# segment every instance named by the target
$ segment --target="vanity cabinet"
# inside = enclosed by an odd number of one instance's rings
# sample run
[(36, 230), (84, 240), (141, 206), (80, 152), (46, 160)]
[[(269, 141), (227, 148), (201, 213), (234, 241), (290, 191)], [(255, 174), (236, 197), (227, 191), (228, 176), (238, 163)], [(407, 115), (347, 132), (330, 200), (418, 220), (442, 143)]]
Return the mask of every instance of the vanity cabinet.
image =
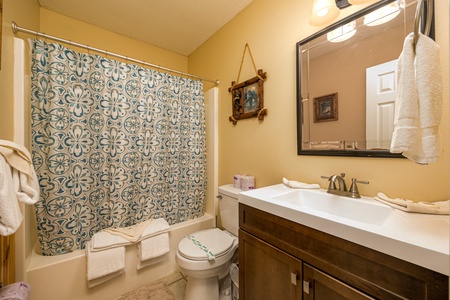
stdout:
[(240, 203), (239, 208), (239, 288), (240, 300), (267, 299), (402, 299), (448, 299), (448, 276), (362, 246)]

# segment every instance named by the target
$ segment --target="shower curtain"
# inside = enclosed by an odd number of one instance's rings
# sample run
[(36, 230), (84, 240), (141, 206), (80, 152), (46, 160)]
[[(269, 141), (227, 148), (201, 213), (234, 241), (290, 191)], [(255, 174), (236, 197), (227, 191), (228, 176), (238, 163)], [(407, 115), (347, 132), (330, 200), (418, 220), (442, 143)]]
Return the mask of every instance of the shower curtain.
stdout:
[(32, 157), (41, 187), (41, 197), (36, 206), (36, 216), (39, 239), (43, 255), (57, 255), (84, 248), (84, 244), (97, 232), (108, 227), (126, 227), (148, 219), (163, 217), (171, 224), (204, 215), (206, 200), (206, 145), (203, 88), (201, 81), (176, 76), (113, 60), (92, 54), (78, 53), (57, 43), (50, 43), (40, 40), (31, 40), (32, 50), (31, 106), (32, 116)]

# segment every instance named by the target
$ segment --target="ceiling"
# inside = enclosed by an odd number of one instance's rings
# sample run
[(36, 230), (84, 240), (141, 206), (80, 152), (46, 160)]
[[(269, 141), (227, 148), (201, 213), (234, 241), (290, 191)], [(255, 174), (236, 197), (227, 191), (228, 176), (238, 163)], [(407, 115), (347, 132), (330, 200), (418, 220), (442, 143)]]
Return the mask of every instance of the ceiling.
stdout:
[(41, 7), (104, 29), (127, 36), (164, 49), (187, 56), (195, 50), (243, 9), (254, 0), (133, 0), (129, 1), (121, 0), (38, 0)]

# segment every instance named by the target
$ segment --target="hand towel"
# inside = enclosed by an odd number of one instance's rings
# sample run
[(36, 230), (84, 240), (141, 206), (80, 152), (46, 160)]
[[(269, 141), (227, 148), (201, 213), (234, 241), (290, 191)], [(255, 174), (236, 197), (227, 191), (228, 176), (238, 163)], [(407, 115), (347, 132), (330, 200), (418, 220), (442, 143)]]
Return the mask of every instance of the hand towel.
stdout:
[(165, 259), (165, 254), (169, 253), (170, 249), (169, 235), (166, 231), (166, 233), (159, 234), (149, 238), (143, 240), (138, 243), (138, 263), (137, 268), (138, 270), (143, 268), (160, 262)]
[(144, 222), (131, 226), (123, 228), (110, 228), (103, 230), (113, 235), (121, 236), (131, 242), (137, 242), (140, 240), (162, 232), (170, 230), (170, 225), (162, 218), (157, 219), (150, 219)]
[(31, 177), (32, 175), (31, 169), (33, 169), (32, 164), (32, 159), (30, 154), (28, 150), (23, 146), (14, 142), (5, 140), (0, 140), (0, 154), (4, 156), (9, 165), (22, 173), (26, 174)]
[(390, 151), (394, 153), (402, 153), (405, 157), (420, 164), (425, 164), (436, 162), (439, 157), (439, 128), (442, 106), (442, 74), (439, 56), (439, 46), (427, 36), (420, 34), (415, 50), (413, 46), (414, 34), (410, 33), (405, 40), (403, 50), (399, 58), (397, 68), (397, 80), (398, 84), (394, 120), (394, 129)]
[(287, 186), (291, 188), (298, 189), (319, 189), (321, 185), (317, 184), (308, 184), (296, 181), (289, 181), (288, 179), (284, 178), (283, 179), (283, 183)]
[(449, 208), (450, 200), (445, 201), (431, 202), (420, 202), (416, 203), (411, 200), (400, 198), (393, 198), (395, 199), (390, 198), (383, 193), (379, 192), (374, 198), (376, 200), (383, 203), (395, 208), (406, 212), (430, 214), (447, 215), (449, 214)]
[(20, 210), (14, 185), (12, 176), (12, 172), (11, 168), (5, 159), (1, 154), (0, 157), (0, 235), (6, 236), (10, 235), (16, 232), (20, 225), (22, 221), (23, 217)]
[(86, 277), (88, 282), (88, 287), (93, 287), (109, 280), (125, 272), (125, 247), (118, 247), (102, 251), (94, 252), (91, 251), (91, 245), (88, 241), (85, 246), (86, 251), (87, 271)]
[(102, 231), (101, 231), (94, 234), (91, 239), (91, 251), (94, 252), (100, 251), (117, 247), (130, 245), (133, 243), (128, 240), (122, 237), (123, 236), (114, 235), (108, 232)]

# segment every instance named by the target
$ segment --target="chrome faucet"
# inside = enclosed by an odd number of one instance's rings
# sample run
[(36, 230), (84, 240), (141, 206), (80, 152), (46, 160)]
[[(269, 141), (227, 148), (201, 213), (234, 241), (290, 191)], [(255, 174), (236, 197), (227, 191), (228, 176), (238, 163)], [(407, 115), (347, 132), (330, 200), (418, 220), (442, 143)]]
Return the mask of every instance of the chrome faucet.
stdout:
[[(331, 176), (321, 176), (321, 178), (328, 179), (330, 183), (327, 192), (333, 194), (349, 197), (354, 198), (361, 198), (357, 185), (357, 183), (368, 184), (370, 183), (367, 181), (359, 181), (355, 178), (352, 178), (352, 183), (349, 191), (347, 188), (345, 181), (345, 173), (340, 173), (340, 175), (336, 174)], [(337, 182), (339, 187), (337, 190), (336, 185), (336, 181)]]

